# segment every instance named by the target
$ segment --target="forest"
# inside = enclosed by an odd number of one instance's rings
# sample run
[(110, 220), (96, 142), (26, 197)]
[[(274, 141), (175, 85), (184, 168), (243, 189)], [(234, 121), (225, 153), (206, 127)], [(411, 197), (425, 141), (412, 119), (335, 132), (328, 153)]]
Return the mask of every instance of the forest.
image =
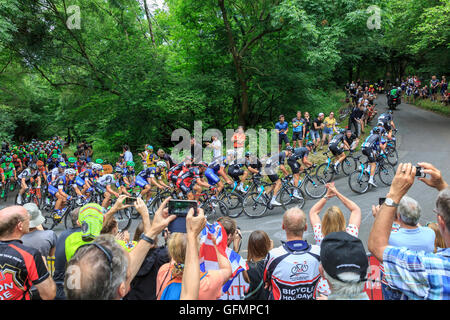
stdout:
[(371, 2), (354, 0), (166, 0), (163, 8), (156, 8), (141, 0), (0, 0), (0, 140), (47, 139), (55, 135), (93, 142), (96, 150), (118, 151), (125, 142), (135, 151), (149, 143), (156, 147), (172, 147), (171, 132), (178, 128), (192, 129), (195, 121), (202, 121), (203, 129), (216, 128), (223, 130), (241, 125), (247, 128), (272, 128), (280, 113), (294, 116), (297, 110), (308, 111), (312, 114), (337, 109), (345, 82), (358, 79), (394, 79), (414, 75), (427, 79), (449, 73), (450, 0), (375, 0)]

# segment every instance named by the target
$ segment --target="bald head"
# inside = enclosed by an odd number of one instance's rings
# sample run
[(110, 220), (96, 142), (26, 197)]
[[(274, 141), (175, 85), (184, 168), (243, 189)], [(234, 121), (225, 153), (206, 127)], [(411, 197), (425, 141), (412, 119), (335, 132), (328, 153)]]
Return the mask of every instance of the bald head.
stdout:
[(29, 215), (27, 211), (24, 207), (20, 206), (11, 206), (0, 210), (0, 238), (10, 237), (15, 235), (16, 233), (19, 238), (24, 234), (28, 232), (28, 227), (24, 225), (17, 228), (20, 222), (29, 221)]
[(302, 209), (296, 208), (292, 208), (287, 210), (283, 216), (283, 229), (285, 230), (287, 237), (302, 237), (304, 232), (306, 229), (306, 216)]

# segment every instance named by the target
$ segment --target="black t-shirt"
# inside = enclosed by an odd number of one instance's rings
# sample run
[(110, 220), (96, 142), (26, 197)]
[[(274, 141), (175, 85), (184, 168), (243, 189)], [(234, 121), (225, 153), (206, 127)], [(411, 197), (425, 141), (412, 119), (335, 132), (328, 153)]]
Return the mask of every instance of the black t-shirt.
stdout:
[(352, 112), (351, 117), (352, 118), (357, 119), (361, 119), (362, 115), (363, 117), (364, 112), (363, 110), (359, 110), (361, 109), (357, 107), (355, 107)]
[(305, 133), (309, 131), (310, 130), (311, 120), (309, 119), (304, 118), (304, 121)]
[(163, 160), (168, 161), (169, 163), (169, 167), (170, 165), (169, 169), (170, 168), (174, 166), (175, 164), (175, 163), (170, 155), (166, 153), (163, 158)]
[(350, 137), (351, 138), (347, 137), (347, 135), (344, 136), (344, 140), (351, 146), (351, 145), (355, 140), (357, 138), (356, 134), (352, 133)]
[[(159, 247), (150, 250), (130, 286), (131, 288), (128, 294), (124, 298), (124, 300), (156, 300), (156, 283), (158, 272), (161, 266), (171, 261), (167, 247)], [(170, 280), (170, 271), (168, 275)]]
[(260, 283), (263, 281), (264, 268), (265, 262), (264, 260), (257, 261), (259, 262), (247, 261), (249, 269), (247, 271), (250, 281), (250, 285), (248, 291), (248, 295), (254, 291), (259, 287), (260, 288), (245, 300), (268, 300), (270, 292), (264, 288), (264, 283)]
[[(317, 118), (313, 121), (312, 127), (311, 129), (315, 131), (320, 129), (321, 124), (322, 126), (323, 120), (321, 120)], [(315, 123), (318, 129), (315, 128), (314, 123)]]

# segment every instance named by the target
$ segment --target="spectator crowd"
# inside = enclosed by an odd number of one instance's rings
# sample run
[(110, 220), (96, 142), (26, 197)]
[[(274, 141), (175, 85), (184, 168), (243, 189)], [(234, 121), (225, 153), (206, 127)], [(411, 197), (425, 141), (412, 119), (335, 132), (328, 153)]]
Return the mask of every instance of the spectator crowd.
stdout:
[[(242, 236), (235, 220), (229, 217), (222, 217), (213, 223), (207, 223), (203, 209), (190, 209), (185, 219), (186, 233), (167, 233), (167, 227), (176, 217), (168, 212), (168, 198), (164, 201), (151, 219), (145, 202), (139, 198), (132, 204), (125, 204), (123, 195), (106, 213), (99, 205), (89, 203), (70, 212), (74, 228), (66, 230), (57, 237), (54, 232), (42, 229), (43, 217), (37, 205), (11, 206), (0, 210), (0, 296), (1, 300), (26, 299), (111, 300), (115, 299), (134, 300), (197, 300), (237, 299), (252, 300), (369, 300), (365, 287), (369, 274), (369, 262), (363, 243), (358, 237), (361, 220), (361, 210), (356, 203), (341, 194), (334, 184), (330, 182), (325, 196), (316, 202), (307, 214), (298, 208), (291, 208), (282, 215), (281, 227), (286, 239), (277, 247), (263, 230), (253, 230), (248, 239), (246, 260), (239, 253)], [(381, 263), (383, 296), (385, 300), (414, 299), (448, 300), (450, 296), (450, 218), (450, 189), (438, 169), (428, 163), (418, 163), (425, 170), (426, 178), (416, 178), (416, 167), (402, 162), (398, 168), (384, 203), (372, 206), (374, 221), (368, 240), (368, 250)], [(438, 191), (435, 202), (436, 222), (425, 226), (420, 226), (421, 205), (407, 194), (413, 183), (422, 183)], [(114, 218), (114, 212), (134, 205), (142, 220), (131, 240), (130, 234), (119, 233)], [(303, 237), (309, 226), (313, 229), (314, 240), (311, 244)], [(46, 259), (54, 255), (54, 273), (49, 272)], [(342, 205), (326, 206), (331, 197), (338, 199)], [(347, 222), (342, 212), (346, 209), (351, 212)], [(130, 161), (128, 150), (125, 145), (123, 157)], [(123, 243), (134, 243), (128, 249)]]

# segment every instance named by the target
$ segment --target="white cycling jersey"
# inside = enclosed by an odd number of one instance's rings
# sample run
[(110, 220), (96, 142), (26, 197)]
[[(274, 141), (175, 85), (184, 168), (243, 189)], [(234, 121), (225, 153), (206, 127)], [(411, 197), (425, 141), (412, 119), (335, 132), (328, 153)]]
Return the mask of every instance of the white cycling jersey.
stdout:
[(279, 247), (271, 250), (268, 255), (265, 266), (264, 277), (265, 282), (270, 282), (270, 295), (269, 299), (276, 300), (311, 300), (315, 299), (318, 289), (318, 284), (321, 277), (319, 272), (320, 256), (320, 247), (316, 245), (310, 245), (303, 241), (295, 241), (288, 244), (286, 243)]

